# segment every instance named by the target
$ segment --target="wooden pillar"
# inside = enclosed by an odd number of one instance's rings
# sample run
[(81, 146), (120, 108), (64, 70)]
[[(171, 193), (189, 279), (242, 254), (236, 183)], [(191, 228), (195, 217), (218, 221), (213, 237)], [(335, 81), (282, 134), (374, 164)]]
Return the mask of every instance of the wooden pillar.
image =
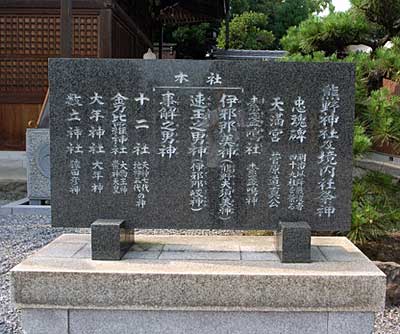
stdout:
[(60, 16), (61, 32), (60, 36), (61, 42), (61, 57), (68, 58), (72, 58), (72, 50), (73, 44), (72, 37), (73, 39), (72, 30), (73, 21), (72, 12), (72, 0), (60, 0)]
[(106, 9), (102, 9), (100, 15), (100, 25), (99, 48), (99, 57), (104, 58), (113, 58), (112, 39), (112, 11), (111, 7)]

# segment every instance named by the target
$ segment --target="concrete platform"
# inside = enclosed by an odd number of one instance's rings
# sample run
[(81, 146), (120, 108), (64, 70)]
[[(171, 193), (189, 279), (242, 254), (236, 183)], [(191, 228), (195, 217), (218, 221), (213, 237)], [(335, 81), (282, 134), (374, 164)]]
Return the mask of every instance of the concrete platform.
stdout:
[(40, 215), (51, 216), (51, 205), (29, 205), (29, 198), (24, 198), (19, 200), (8, 203), (0, 207), (0, 216), (3, 215)]
[(162, 236), (136, 235), (137, 242), (121, 261), (91, 261), (90, 256), (90, 235), (63, 235), (12, 269), (13, 298), (18, 308), (22, 309), (24, 330), (28, 333), (55, 333), (65, 334), (78, 333), (193, 333), (253, 333), (277, 333), (360, 334), (373, 333), (374, 312), (380, 311), (384, 308), (386, 278), (384, 274), (347, 239), (340, 237), (312, 237), (313, 262), (309, 264), (283, 264), (279, 262), (273, 237), (217, 236)]
[(400, 158), (381, 153), (371, 152), (366, 156), (362, 159), (355, 159), (355, 165), (361, 168), (388, 174), (400, 180)]
[(22, 151), (0, 151), (0, 182), (18, 181), (22, 181), (26, 182), (27, 177), (26, 174), (26, 170), (27, 166), (26, 161), (26, 152)]

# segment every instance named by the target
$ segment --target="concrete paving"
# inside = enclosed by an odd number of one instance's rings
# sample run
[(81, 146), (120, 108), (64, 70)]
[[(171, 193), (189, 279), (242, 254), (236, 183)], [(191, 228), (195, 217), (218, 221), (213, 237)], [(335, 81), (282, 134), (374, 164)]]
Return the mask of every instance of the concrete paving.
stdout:
[(361, 159), (355, 160), (355, 166), (372, 171), (376, 171), (391, 175), (396, 178), (400, 180), (400, 158), (396, 157), (389, 156), (389, 155), (372, 152)]
[(15, 181), (22, 182), (26, 182), (27, 178), (26, 177), (26, 168), (20, 167), (14, 168), (16, 167), (7, 167), (0, 165), (0, 183), (15, 182)]
[(27, 177), (26, 170), (26, 153), (23, 151), (0, 151), (0, 183), (12, 182), (19, 181), (26, 182)]

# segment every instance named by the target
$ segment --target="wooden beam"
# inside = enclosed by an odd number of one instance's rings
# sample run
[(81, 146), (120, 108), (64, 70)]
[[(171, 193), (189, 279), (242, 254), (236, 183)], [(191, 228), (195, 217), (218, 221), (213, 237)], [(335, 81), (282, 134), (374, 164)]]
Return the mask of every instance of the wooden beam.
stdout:
[(61, 26), (61, 36), (60, 34), (61, 42), (61, 57), (67, 58), (71, 58), (72, 56), (73, 39), (72, 32), (73, 17), (72, 16), (72, 0), (60, 0), (60, 5), (61, 11), (60, 9), (61, 16), (60, 20)]
[[(53, 8), (58, 9), (59, 7), (60, 0), (42, 0), (38, 1), (26, 0), (0, 0), (0, 8), (22, 8), (45, 9), (49, 9)], [(106, 8), (110, 5), (107, 1), (103, 0), (73, 0), (73, 4), (74, 8), (85, 9), (99, 9)]]
[(120, 17), (125, 24), (127, 24), (128, 28), (130, 29), (141, 38), (146, 45), (146, 47), (152, 48), (153, 47), (151, 39), (146, 35), (132, 18), (116, 3), (113, 5), (113, 9), (116, 16)]

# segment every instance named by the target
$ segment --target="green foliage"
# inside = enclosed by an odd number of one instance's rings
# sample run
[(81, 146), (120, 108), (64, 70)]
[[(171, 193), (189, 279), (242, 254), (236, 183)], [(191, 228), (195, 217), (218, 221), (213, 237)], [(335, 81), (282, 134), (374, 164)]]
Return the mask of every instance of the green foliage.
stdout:
[(354, 152), (356, 156), (363, 152), (371, 146), (370, 140), (376, 146), (385, 146), (389, 145), (400, 152), (400, 97), (390, 95), (387, 89), (380, 89), (375, 86), (376, 77), (382, 77), (384, 73), (393, 75), (399, 73), (396, 67), (399, 62), (400, 56), (398, 40), (395, 40), (395, 46), (391, 49), (378, 49), (374, 60), (367, 53), (352, 53), (343, 59), (338, 59), (335, 54), (327, 57), (322, 51), (304, 55), (298, 53), (287, 56), (284, 61), (315, 61), (319, 62), (330, 61), (350, 62), (356, 64), (356, 118), (363, 127), (359, 125), (355, 128)]
[(332, 0), (308, 0), (307, 3), (311, 14), (314, 13), (319, 13), (323, 12), (326, 8), (331, 8), (332, 4)]
[[(260, 12), (272, 17), (277, 10), (282, 6), (286, 5), (287, 0), (231, 0), (231, 12), (234, 14), (241, 14), (244, 12), (249, 11)], [(332, 0), (296, 0), (301, 6), (305, 6), (309, 9), (308, 14), (317, 13), (321, 12), (332, 4)]]
[(371, 59), (369, 55), (365, 53), (350, 53), (345, 59), (339, 59), (335, 53), (327, 57), (323, 51), (317, 51), (310, 54), (304, 54), (298, 53), (290, 54), (283, 59), (283, 61), (310, 62), (335, 62), (340, 61), (354, 63), (356, 67), (356, 116), (361, 115), (365, 113), (367, 109), (369, 92), (376, 87), (369, 87), (369, 76), (376, 71), (377, 64), (373, 61)]
[(310, 13), (309, 1), (290, 0), (286, 0), (277, 7), (274, 17), (274, 25), (275, 26), (271, 27), (274, 34), (278, 39), (282, 38), (285, 34), (289, 27), (295, 26), (297, 25), (308, 17)]
[(393, 44), (393, 46), (391, 50), (392, 50), (398, 53), (400, 52), (400, 37), (398, 36), (396, 36), (392, 38), (391, 41)]
[(370, 91), (371, 91), (377, 88), (373, 83), (376, 81), (375, 78), (377, 71), (377, 64), (371, 59), (370, 55), (366, 53), (359, 52), (357, 53), (350, 53), (343, 61), (355, 64), (356, 68), (356, 94), (355, 92), (356, 100), (356, 116), (358, 117), (366, 112), (368, 105), (368, 98)]
[(266, 29), (272, 31), (277, 40), (273, 47), (279, 47), (279, 41), (286, 33), (289, 27), (297, 25), (312, 14), (321, 12), (326, 8), (331, 5), (332, 1), (330, 0), (232, 0), (231, 2), (232, 14), (240, 14), (251, 11), (265, 14), (268, 18), (268, 25)]
[(351, 241), (355, 243), (362, 244), (369, 240), (374, 240), (385, 235), (385, 229), (383, 224), (380, 219), (381, 215), (376, 209), (375, 207), (368, 203), (366, 204), (360, 204), (357, 202), (352, 202), (352, 224), (351, 229), (347, 236)]
[(400, 6), (400, 0), (351, 0), (352, 4), (355, 10), (362, 14), (372, 23), (376, 24), (382, 28), (384, 34), (392, 36), (400, 32), (399, 20)]
[(193, 25), (183, 26), (179, 27), (172, 33), (173, 41), (177, 43), (176, 50), (178, 58), (182, 58), (201, 59), (205, 57), (206, 52), (210, 49), (211, 43), (207, 37), (210, 31), (210, 23), (202, 23), (198, 25)]
[(370, 31), (368, 23), (363, 16), (357, 15), (351, 12), (341, 12), (330, 14), (324, 18), (314, 16), (304, 21), (297, 27), (293, 27), (289, 29), (287, 35), (280, 40), (283, 48), (291, 53), (298, 53), (309, 54), (318, 51), (323, 51), (328, 54), (332, 54), (336, 52), (343, 52), (346, 46), (353, 43), (358, 43), (364, 40)]
[(382, 77), (396, 81), (400, 81), (400, 52), (398, 42), (399, 44), (399, 38), (393, 38), (394, 44), (393, 48), (389, 49), (385, 48), (378, 48), (375, 53), (375, 57), (376, 65), (377, 69)]
[(368, 240), (373, 240), (383, 236), (388, 232), (398, 227), (398, 223), (400, 220), (400, 209), (398, 205), (400, 198), (400, 186), (394, 182), (393, 177), (377, 172), (371, 172), (362, 178), (356, 178), (353, 184), (352, 217), (352, 224), (351, 229), (347, 236), (353, 242), (361, 244)]
[(326, 57), (324, 52), (320, 51), (318, 51), (311, 54), (308, 54), (304, 55), (300, 53), (290, 54), (283, 58), (277, 61), (282, 61), (301, 62), (322, 62), (333, 61), (333, 56), (329, 57)]
[[(273, 33), (265, 29), (268, 23), (266, 14), (251, 12), (244, 12), (243, 14), (235, 16), (231, 21), (229, 25), (230, 29), (230, 47), (236, 49), (252, 49), (254, 50), (267, 49), (272, 45), (274, 38)], [(217, 39), (218, 47), (221, 48), (225, 48), (225, 22), (223, 22)]]
[(365, 154), (371, 148), (372, 144), (371, 138), (365, 133), (365, 128), (360, 124), (356, 124), (354, 128), (353, 150), (353, 157), (358, 158)]
[(251, 10), (250, 6), (250, 2), (247, 0), (231, 0), (230, 5), (231, 3), (231, 14), (240, 14), (244, 12), (247, 12)]
[(232, 14), (240, 14), (251, 11), (255, 12), (259, 12), (269, 16), (274, 12), (276, 8), (283, 0), (231, 0), (231, 10)]
[(304, 41), (299, 27), (293, 26), (295, 27), (291, 27), (287, 30), (287, 34), (282, 38), (281, 37), (280, 44), (282, 45), (283, 49), (289, 52), (289, 54), (299, 54), (303, 52), (304, 53), (303, 49), (305, 48)]
[(352, 0), (353, 7), (349, 11), (342, 13), (331, 13), (324, 18), (315, 17), (311, 17), (294, 28), (289, 29), (286, 35), (281, 39), (281, 43), (284, 48), (291, 53), (295, 53), (299, 52), (307, 54), (317, 51), (325, 51), (328, 55), (336, 52), (342, 53), (347, 45), (354, 44), (365, 44), (369, 46), (374, 50), (384, 45), (386, 42), (400, 33), (400, 0)]
[(386, 88), (383, 88), (379, 90), (372, 92), (368, 107), (368, 111), (364, 116), (368, 124), (374, 144), (381, 146), (383, 145), (394, 144), (399, 145), (400, 141), (400, 97), (396, 96), (391, 96)]

